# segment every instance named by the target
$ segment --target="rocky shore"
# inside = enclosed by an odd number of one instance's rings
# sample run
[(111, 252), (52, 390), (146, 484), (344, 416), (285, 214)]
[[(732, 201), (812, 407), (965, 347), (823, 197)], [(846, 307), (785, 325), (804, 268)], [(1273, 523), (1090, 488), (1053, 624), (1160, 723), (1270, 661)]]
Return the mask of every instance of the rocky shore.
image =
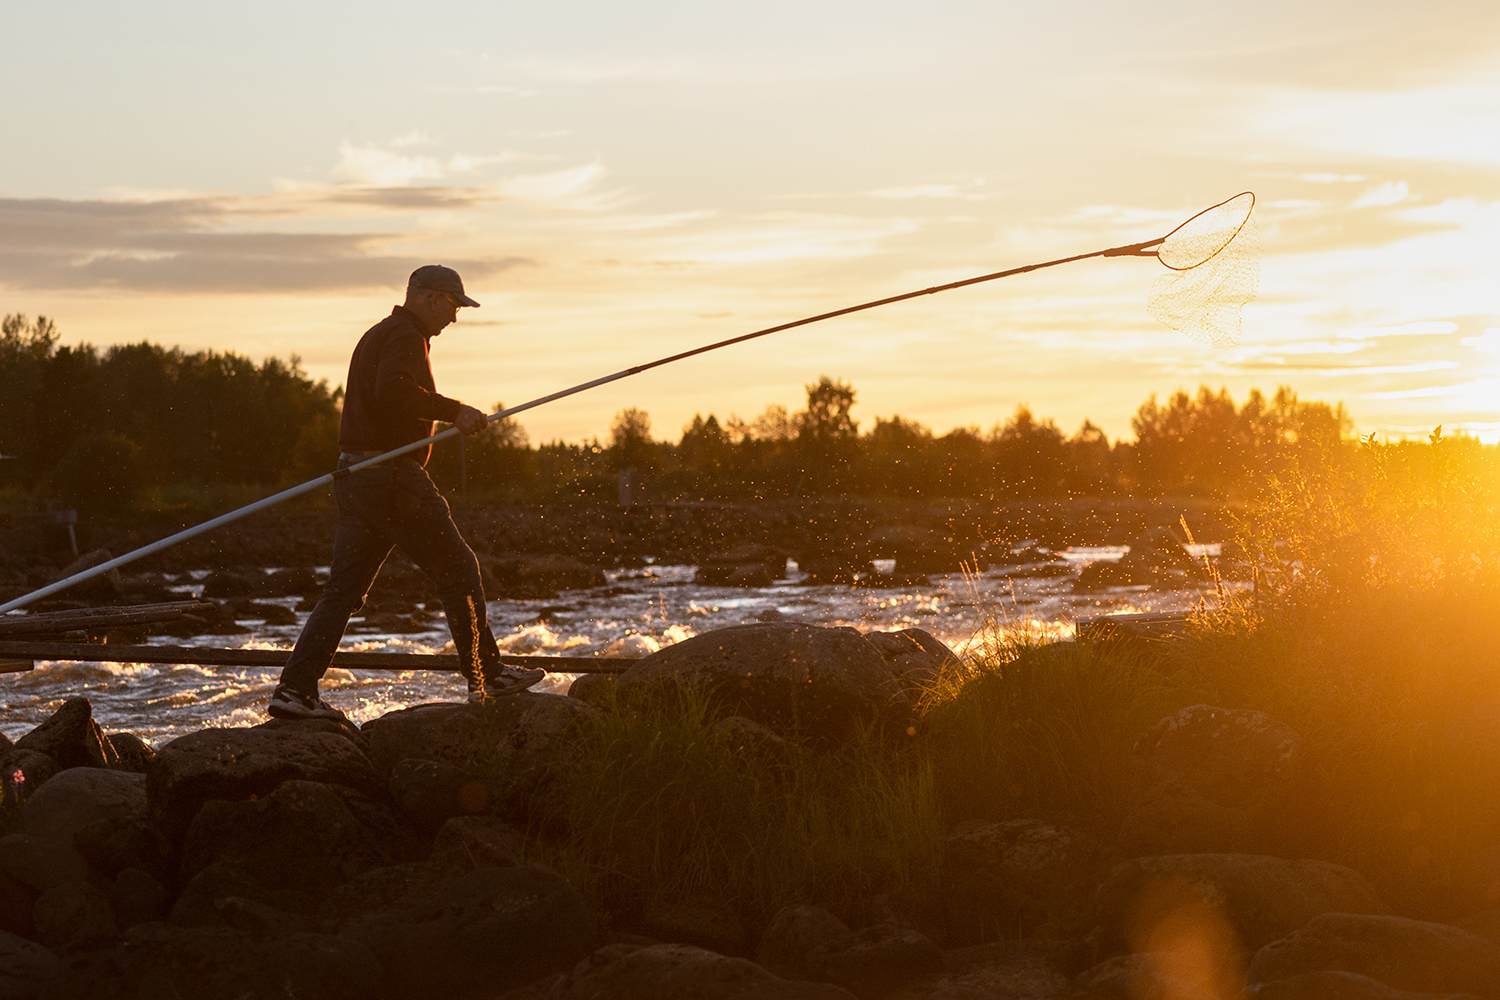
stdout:
[(1393, 913), (1359, 871), (1304, 857), (1305, 771), (1300, 735), (1260, 712), (1191, 705), (1139, 736), (1131, 763), (1130, 805), (1115, 837), (1103, 840), (1040, 816), (964, 821), (947, 832), (938, 891), (928, 900), (880, 894), (841, 917), (807, 901), (763, 915), (716, 897), (669, 900), (640, 914), (605, 913), (558, 872), (536, 861), (562, 832), (538, 822), (573, 734), (620, 703), (689, 687), (709, 695), (721, 715), (713, 736), (737, 746), (807, 738), (831, 749), (873, 726), (902, 754), (945, 740), (945, 713), (919, 714), (919, 701), (952, 653), (920, 629), (881, 634), (779, 621), (710, 631), (649, 656), (616, 679), (587, 676), (566, 696), (528, 693), (488, 704), (427, 704), (392, 712), (358, 727), (327, 720), (202, 730), (153, 748), (128, 733), (104, 733), (78, 696), (31, 732), (1, 747), (0, 998), (253, 997), (481, 1000), (533, 998), (1050, 998), (1309, 998), (1500, 997), (1500, 911), (1480, 911), (1462, 928)]

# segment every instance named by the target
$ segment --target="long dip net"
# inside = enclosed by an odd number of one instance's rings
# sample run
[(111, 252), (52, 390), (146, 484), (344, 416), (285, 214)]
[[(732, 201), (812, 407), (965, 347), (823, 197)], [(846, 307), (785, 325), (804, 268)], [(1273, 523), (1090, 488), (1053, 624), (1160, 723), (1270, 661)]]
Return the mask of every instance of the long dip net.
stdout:
[(1242, 335), (1242, 307), (1257, 296), (1263, 247), (1259, 231), (1251, 217), (1255, 198), (1247, 191), (1195, 215), (1161, 240), (1155, 251), (1160, 261), (1171, 271), (1155, 280), (1148, 296), (1147, 311), (1156, 320), (1196, 341), (1222, 349), (1239, 345)]

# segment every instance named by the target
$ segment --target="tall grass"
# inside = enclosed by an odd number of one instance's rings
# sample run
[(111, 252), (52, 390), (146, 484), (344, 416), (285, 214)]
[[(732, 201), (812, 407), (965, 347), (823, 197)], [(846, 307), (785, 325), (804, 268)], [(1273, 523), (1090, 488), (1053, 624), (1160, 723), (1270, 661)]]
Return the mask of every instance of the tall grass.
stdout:
[(929, 767), (922, 758), (869, 736), (834, 749), (744, 735), (744, 731), (720, 727), (707, 699), (686, 689), (675, 700), (612, 704), (577, 735), (551, 798), (537, 819), (560, 833), (549, 859), (607, 911), (628, 923), (655, 903), (707, 897), (730, 902), (751, 927), (761, 924), (787, 903), (814, 903), (859, 923), (863, 906), (880, 893), (908, 899), (929, 895), (936, 879), (943, 831)]

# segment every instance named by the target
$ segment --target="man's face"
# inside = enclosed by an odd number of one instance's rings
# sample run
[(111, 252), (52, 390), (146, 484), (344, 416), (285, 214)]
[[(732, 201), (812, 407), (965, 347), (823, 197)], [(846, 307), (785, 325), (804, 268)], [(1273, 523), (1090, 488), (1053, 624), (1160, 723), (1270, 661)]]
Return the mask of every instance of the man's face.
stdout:
[(457, 299), (449, 293), (438, 291), (429, 291), (427, 295), (429, 320), (434, 336), (447, 326), (456, 321), (459, 307)]

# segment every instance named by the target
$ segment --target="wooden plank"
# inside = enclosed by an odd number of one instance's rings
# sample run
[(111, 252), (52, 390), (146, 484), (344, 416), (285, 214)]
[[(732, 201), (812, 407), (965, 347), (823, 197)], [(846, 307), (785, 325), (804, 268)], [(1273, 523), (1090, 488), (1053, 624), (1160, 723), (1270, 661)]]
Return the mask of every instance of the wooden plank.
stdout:
[(18, 659), (0, 658), (0, 673), (17, 673), (30, 671), (34, 669), (34, 661), (29, 659)]
[(211, 603), (193, 600), (141, 605), (71, 609), (63, 611), (23, 615), (9, 615), (0, 617), (0, 636), (50, 634), (87, 629), (100, 629), (179, 620), (183, 614), (199, 611), (213, 611), (217, 616), (217, 607)]
[[(290, 649), (227, 649), (206, 647), (73, 643), (15, 640), (0, 640), (0, 658), (29, 658), (37, 660), (182, 664), (261, 667), (283, 667)], [(331, 666), (339, 668), (394, 671), (423, 670), (458, 671), (459, 661), (455, 654), (436, 654), (340, 651), (335, 653)], [(525, 655), (501, 655), (502, 662), (515, 665), (541, 667), (551, 672), (623, 674), (638, 658)]]

